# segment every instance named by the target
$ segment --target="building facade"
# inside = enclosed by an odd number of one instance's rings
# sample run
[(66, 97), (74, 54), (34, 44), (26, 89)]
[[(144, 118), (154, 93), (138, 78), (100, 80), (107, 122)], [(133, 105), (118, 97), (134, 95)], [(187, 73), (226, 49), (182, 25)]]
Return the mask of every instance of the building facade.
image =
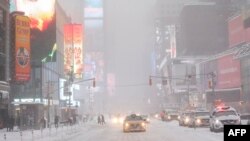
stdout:
[(6, 121), (8, 117), (9, 103), (9, 93), (10, 89), (9, 82), (9, 29), (9, 1), (7, 0), (4, 0), (0, 1), (0, 129), (5, 127), (6, 125)]

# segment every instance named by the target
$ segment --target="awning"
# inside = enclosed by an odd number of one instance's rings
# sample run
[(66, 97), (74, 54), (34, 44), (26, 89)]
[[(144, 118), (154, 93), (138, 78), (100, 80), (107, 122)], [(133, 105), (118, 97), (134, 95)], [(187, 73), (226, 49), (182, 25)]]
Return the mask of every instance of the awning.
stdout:
[(39, 102), (13, 102), (10, 104), (19, 105), (36, 105), (40, 104), (43, 105), (43, 103)]
[(3, 100), (4, 99), (9, 99), (9, 92), (8, 91), (0, 90), (0, 94)]

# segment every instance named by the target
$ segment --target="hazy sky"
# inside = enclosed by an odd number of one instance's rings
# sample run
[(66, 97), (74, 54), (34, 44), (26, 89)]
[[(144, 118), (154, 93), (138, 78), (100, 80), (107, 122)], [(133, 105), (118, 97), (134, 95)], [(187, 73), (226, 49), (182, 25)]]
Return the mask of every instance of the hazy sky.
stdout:
[(84, 0), (57, 0), (63, 9), (64, 9), (68, 16), (70, 16), (72, 18), (72, 22), (75, 23), (82, 23), (83, 21), (83, 17), (84, 11), (83, 6), (84, 6), (83, 4)]
[[(154, 8), (155, 0), (104, 0), (104, 34), (105, 72), (104, 76), (109, 73), (114, 74), (116, 86), (123, 85), (135, 85), (139, 84), (139, 86), (120, 87), (116, 87), (113, 96), (106, 95), (108, 98), (104, 105), (109, 109), (117, 108), (114, 110), (140, 110), (150, 108), (149, 102), (152, 96), (152, 91), (148, 84), (148, 80), (151, 70), (150, 55), (152, 51), (154, 40)], [(58, 0), (65, 12), (73, 18), (73, 22), (83, 22), (83, 0)]]

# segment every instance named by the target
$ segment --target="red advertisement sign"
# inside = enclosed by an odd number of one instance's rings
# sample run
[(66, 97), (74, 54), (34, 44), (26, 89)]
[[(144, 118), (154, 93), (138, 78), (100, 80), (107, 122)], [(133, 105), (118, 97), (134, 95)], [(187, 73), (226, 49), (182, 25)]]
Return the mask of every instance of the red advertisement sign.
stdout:
[(14, 52), (15, 60), (15, 68), (14, 77), (14, 81), (19, 82), (26, 82), (30, 80), (30, 74), (31, 70), (30, 65), (30, 19), (26, 16), (19, 15), (15, 17), (15, 54)]
[(83, 41), (83, 33), (82, 25), (80, 24), (68, 24), (64, 26), (64, 70), (65, 74), (70, 74), (68, 73), (72, 71), (73, 68), (73, 72), (75, 76), (75, 78), (80, 78), (82, 77), (83, 69), (83, 51), (82, 47)]
[(233, 55), (227, 55), (229, 56), (225, 56), (219, 59), (218, 60), (218, 64), (217, 81), (217, 87), (218, 89), (235, 88), (239, 88), (241, 84), (241, 79), (240, 72), (241, 72), (240, 68), (240, 64), (239, 60), (235, 59), (233, 59)]
[(229, 38), (229, 45), (230, 49), (231, 47), (235, 47), (237, 45), (246, 41), (246, 30), (244, 29), (243, 20), (242, 16), (240, 15), (237, 16), (229, 20), (228, 24)]
[(65, 25), (64, 28), (64, 70), (65, 74), (69, 74), (72, 68), (71, 69), (71, 65), (73, 65), (73, 57), (72, 59), (73, 53), (73, 46), (72, 48), (73, 44), (72, 35), (73, 34), (72, 30), (72, 26), (69, 24), (67, 25)]

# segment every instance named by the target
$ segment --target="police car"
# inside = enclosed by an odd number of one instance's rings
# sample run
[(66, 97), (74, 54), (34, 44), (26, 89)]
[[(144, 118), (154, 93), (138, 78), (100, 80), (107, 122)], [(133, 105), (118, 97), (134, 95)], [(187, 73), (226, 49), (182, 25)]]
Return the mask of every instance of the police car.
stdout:
[(234, 108), (230, 106), (218, 106), (220, 107), (216, 107), (211, 113), (209, 121), (210, 127), (210, 131), (215, 132), (223, 131), (224, 127), (224, 125), (239, 125), (241, 123), (240, 118), (240, 116)]

